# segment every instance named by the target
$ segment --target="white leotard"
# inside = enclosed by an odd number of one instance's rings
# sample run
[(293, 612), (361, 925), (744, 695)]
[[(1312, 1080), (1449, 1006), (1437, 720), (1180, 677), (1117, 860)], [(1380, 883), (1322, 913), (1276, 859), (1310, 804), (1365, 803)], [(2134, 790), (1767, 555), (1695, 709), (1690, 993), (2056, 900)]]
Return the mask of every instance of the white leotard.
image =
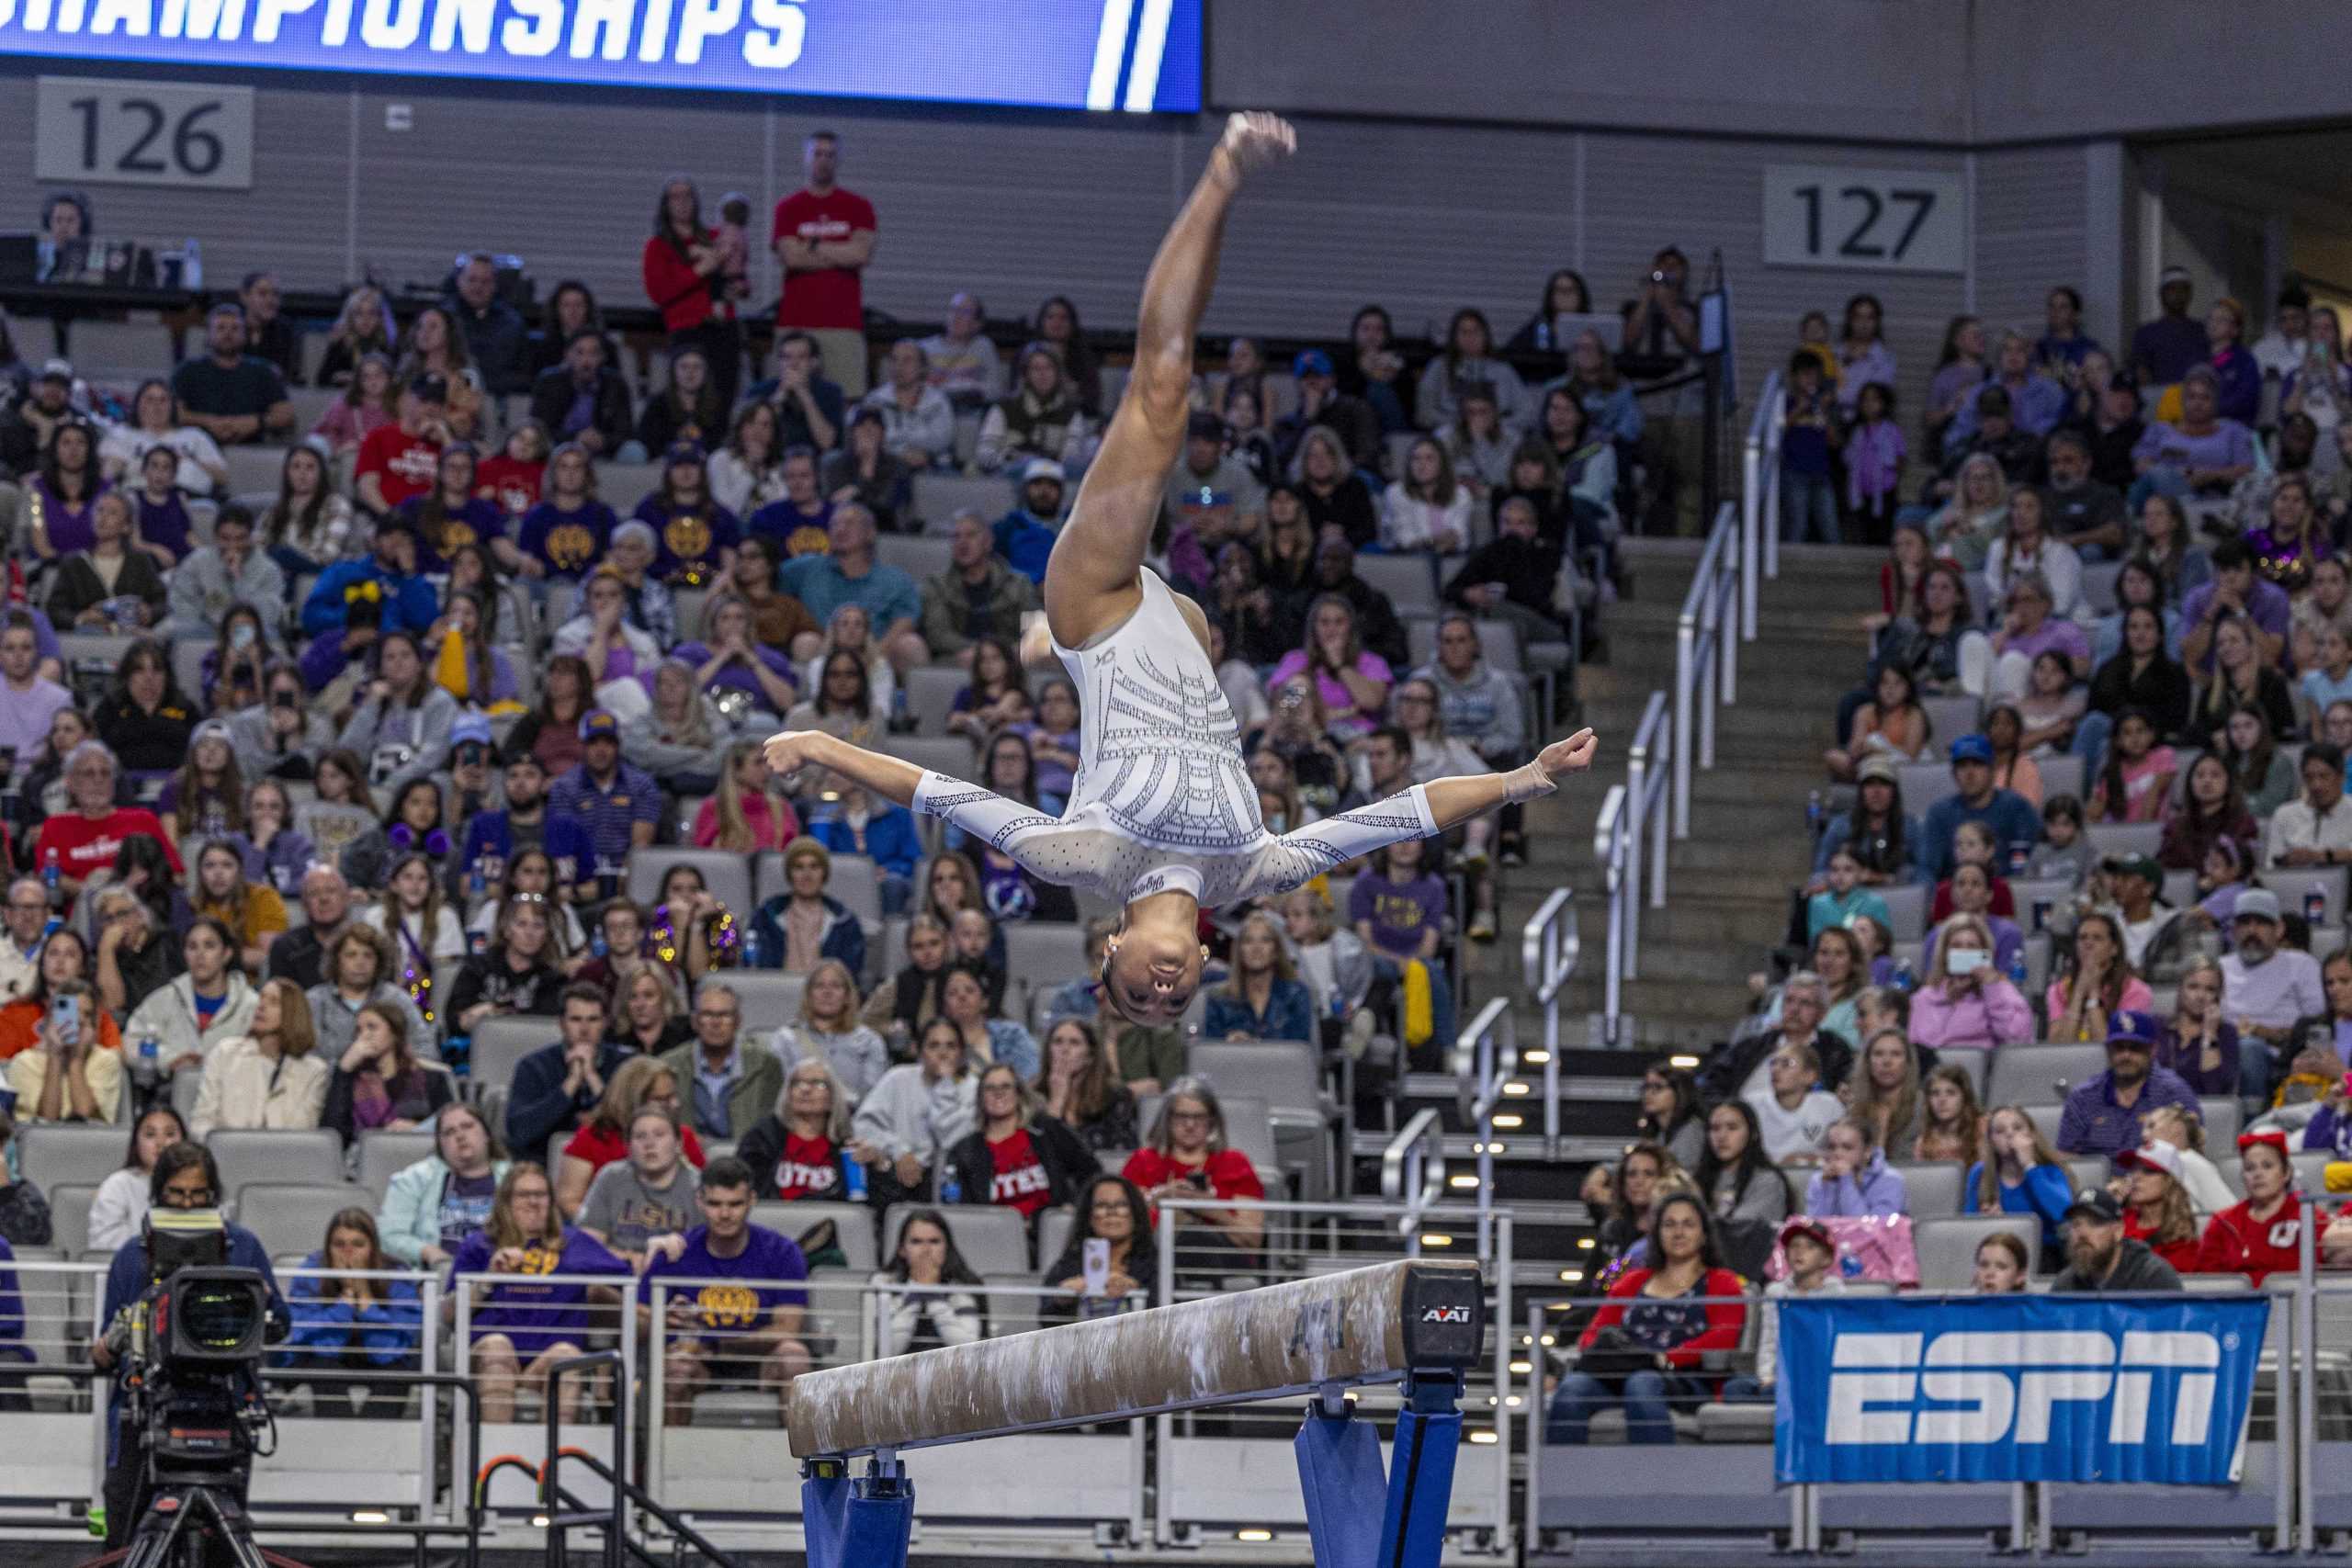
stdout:
[(1148, 569), (1139, 572), (1142, 603), (1126, 621), (1081, 649), (1054, 647), (1080, 692), (1081, 758), (1067, 810), (1059, 819), (965, 782), (926, 772), (915, 795), (914, 809), (946, 819), (990, 844), (1043, 881), (1081, 888), (1122, 904), (1158, 891), (1186, 890), (1209, 908), (1279, 893), (1390, 842), (1437, 833), (1424, 790), (1419, 787), (1276, 838), (1266, 830), (1239, 748), (1238, 726), (1204, 649), (1164, 581)]

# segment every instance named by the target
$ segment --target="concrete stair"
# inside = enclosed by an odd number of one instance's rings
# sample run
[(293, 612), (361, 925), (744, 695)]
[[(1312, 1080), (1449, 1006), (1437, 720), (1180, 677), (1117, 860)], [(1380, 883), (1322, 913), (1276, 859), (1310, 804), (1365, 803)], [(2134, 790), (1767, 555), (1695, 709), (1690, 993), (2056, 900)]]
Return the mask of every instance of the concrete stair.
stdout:
[[(1785, 930), (1790, 888), (1806, 871), (1805, 796), (1825, 782), (1820, 763), (1839, 696), (1859, 681), (1868, 646), (1859, 618), (1872, 604), (1877, 551), (1807, 547), (1782, 550), (1781, 576), (1761, 584), (1758, 641), (1741, 645), (1737, 705), (1717, 712), (1715, 768), (1692, 771), (1692, 836), (1670, 845), (1668, 908), (1643, 910), (1640, 977), (1624, 985), (1622, 1005), (1649, 1049), (1699, 1047), (1723, 1038), (1749, 998), (1745, 979)], [(1600, 731), (1602, 750), (1593, 775), (1529, 811), (1530, 865), (1510, 874), (1500, 914), (1504, 941), (1473, 955), (1469, 969), (1476, 997), (1521, 993), (1516, 934), (1552, 887), (1575, 886), (1583, 959), (1566, 998), (1568, 1043), (1587, 1043), (1586, 1020), (1601, 1010), (1607, 929), (1603, 885), (1591, 838), (1607, 787), (1623, 782), (1626, 750), (1652, 691), (1673, 692), (1676, 621), (1699, 551), (1695, 541), (1634, 539), (1624, 543), (1635, 594), (1605, 612), (1608, 661), (1579, 672), (1580, 720)], [(1530, 998), (1519, 1006), (1523, 1043), (1540, 1019)]]

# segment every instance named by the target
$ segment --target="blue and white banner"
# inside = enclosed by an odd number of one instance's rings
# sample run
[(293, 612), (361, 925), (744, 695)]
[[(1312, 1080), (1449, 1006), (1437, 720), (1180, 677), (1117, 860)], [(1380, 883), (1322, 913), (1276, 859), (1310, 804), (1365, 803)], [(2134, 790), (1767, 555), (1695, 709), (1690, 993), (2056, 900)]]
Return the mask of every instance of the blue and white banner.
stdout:
[(790, 94), (1069, 109), (1195, 112), (1202, 105), (1202, 0), (0, 0), (0, 54), (215, 65)]
[(2245, 1430), (2270, 1303), (2262, 1298), (2041, 1296), (1781, 1301), (1775, 1438), (1777, 1476), (1782, 1483), (2007, 1482), (2233, 1483), (2239, 1479)]

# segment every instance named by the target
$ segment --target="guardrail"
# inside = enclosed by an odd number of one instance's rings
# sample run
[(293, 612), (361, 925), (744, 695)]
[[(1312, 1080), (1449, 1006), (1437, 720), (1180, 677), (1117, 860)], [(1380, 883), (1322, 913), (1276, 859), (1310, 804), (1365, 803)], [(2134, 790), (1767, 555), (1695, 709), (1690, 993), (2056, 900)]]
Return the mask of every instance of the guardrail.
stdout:
[(1403, 1204), (1405, 1212), (1398, 1221), (1398, 1233), (1409, 1238), (1411, 1255), (1419, 1257), (1421, 1214), (1442, 1200), (1445, 1185), (1442, 1118), (1435, 1107), (1425, 1107), (1409, 1119), (1384, 1148), (1381, 1157), (1380, 1193), (1385, 1202)]
[(1728, 502), (1723, 504), (1704, 547), (1677, 621), (1673, 756), (1675, 838), (1688, 839), (1690, 832), (1691, 768), (1713, 766), (1715, 714), (1718, 704), (1728, 705), (1736, 701), (1736, 632), (1744, 593), (1745, 513)]
[(1559, 1082), (1562, 1044), (1560, 1022), (1561, 999), (1580, 957), (1580, 940), (1576, 927), (1573, 889), (1565, 886), (1554, 891), (1522, 930), (1522, 985), (1542, 1010), (1544, 1021), (1544, 1134), (1546, 1158), (1558, 1159), (1560, 1130)]
[(1754, 641), (1758, 635), (1758, 567), (1761, 550), (1763, 576), (1777, 578), (1781, 446), (1785, 427), (1786, 394), (1781, 373), (1774, 370), (1764, 383), (1744, 442), (1741, 511), (1741, 550), (1743, 571), (1741, 600), (1742, 640)]
[(1626, 783), (1610, 787), (1596, 824), (1593, 852), (1602, 869), (1608, 916), (1602, 1017), (1603, 1045), (1622, 1045), (1622, 982), (1636, 977), (1644, 868), (1649, 872), (1649, 900), (1653, 908), (1665, 906), (1668, 864), (1668, 785), (1674, 740), (1666, 721), (1666, 693), (1654, 691), (1628, 750)]

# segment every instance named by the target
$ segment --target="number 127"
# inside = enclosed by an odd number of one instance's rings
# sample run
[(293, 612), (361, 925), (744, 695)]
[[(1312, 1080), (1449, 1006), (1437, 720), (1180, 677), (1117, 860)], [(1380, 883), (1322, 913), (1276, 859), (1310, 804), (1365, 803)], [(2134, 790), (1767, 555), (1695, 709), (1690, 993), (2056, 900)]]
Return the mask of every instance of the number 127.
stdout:
[[(1870, 186), (1855, 185), (1843, 187), (1837, 194), (1839, 200), (1860, 203), (1862, 210), (1860, 220), (1838, 247), (1837, 254), (1853, 258), (1900, 260), (1905, 255), (1938, 198), (1933, 190), (1890, 189), (1883, 193)], [(1804, 202), (1806, 210), (1806, 254), (1822, 254), (1822, 186), (1811, 185), (1796, 187), (1793, 193)], [(1891, 249), (1871, 239), (1889, 202), (1911, 208), (1910, 216)]]

